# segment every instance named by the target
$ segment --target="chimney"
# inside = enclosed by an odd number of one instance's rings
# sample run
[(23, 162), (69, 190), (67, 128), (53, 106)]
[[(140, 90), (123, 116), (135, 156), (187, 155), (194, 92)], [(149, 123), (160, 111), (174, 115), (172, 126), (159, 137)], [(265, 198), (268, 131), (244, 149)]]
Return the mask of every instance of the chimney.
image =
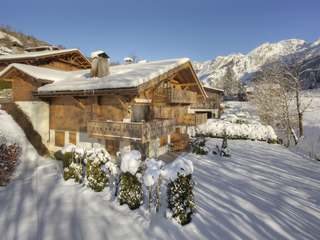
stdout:
[(123, 60), (124, 64), (130, 64), (134, 63), (134, 59), (130, 57), (125, 57)]
[(91, 77), (96, 77), (100, 78), (109, 75), (109, 57), (104, 51), (98, 50), (99, 51), (92, 52), (91, 55), (92, 60), (91, 67)]

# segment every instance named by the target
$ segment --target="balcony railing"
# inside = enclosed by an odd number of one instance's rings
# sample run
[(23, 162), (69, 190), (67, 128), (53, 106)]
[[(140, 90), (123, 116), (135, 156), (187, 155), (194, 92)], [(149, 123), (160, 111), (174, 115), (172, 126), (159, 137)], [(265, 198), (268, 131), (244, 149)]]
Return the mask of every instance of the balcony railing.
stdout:
[(197, 102), (192, 104), (191, 107), (191, 108), (196, 109), (217, 109), (219, 106), (219, 101), (215, 98), (208, 98), (204, 101), (203, 99), (199, 99), (199, 97)]
[(148, 122), (128, 122), (110, 121), (106, 121), (92, 120), (87, 123), (87, 128), (88, 134), (92, 137), (104, 138), (115, 139), (125, 139), (137, 141), (141, 141), (142, 143), (147, 142), (158, 137), (172, 133), (175, 129), (175, 120), (164, 119), (166, 120), (155, 120)]
[(186, 114), (183, 118), (179, 120), (178, 124), (184, 125), (195, 126), (202, 124), (207, 122), (207, 114), (205, 113), (197, 113), (195, 114)]
[(206, 101), (207, 102), (199, 102), (191, 105), (191, 108), (196, 109), (214, 109), (214, 103)]
[(197, 101), (197, 93), (191, 91), (185, 90), (176, 89), (172, 88), (169, 88), (168, 91), (168, 101), (171, 103), (176, 103), (189, 104), (196, 103)]

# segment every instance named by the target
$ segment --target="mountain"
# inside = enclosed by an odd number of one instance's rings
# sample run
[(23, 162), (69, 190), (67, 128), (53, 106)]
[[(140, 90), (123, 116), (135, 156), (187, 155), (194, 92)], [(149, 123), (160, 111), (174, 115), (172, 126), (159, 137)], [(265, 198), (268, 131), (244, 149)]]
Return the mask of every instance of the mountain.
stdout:
[[(266, 64), (294, 56), (298, 61), (302, 63), (305, 69), (316, 68), (320, 68), (320, 39), (312, 43), (309, 43), (303, 40), (297, 39), (289, 39), (274, 43), (265, 43), (254, 49), (247, 54), (238, 53), (225, 56), (220, 56), (210, 61), (200, 62), (193, 62), (194, 67), (198, 75), (199, 79), (203, 81), (206, 85), (223, 88), (223, 79), (229, 67), (233, 70), (236, 80), (244, 82), (250, 80), (253, 74), (261, 69)], [(320, 71), (314, 72), (307, 71), (304, 75), (306, 79), (305, 84), (305, 88), (320, 87)]]
[(18, 32), (14, 30), (7, 26), (0, 26), (0, 55), (7, 54), (15, 53), (19, 53), (23, 52), (25, 48), (32, 47), (34, 47), (46, 45), (51, 45), (46, 42), (38, 39), (30, 35), (25, 34), (21, 32)]

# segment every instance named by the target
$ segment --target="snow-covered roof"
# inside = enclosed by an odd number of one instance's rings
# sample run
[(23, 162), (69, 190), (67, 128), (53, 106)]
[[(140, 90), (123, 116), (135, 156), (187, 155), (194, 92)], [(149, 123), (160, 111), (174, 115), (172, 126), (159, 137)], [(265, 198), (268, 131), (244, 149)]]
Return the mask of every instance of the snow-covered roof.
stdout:
[(99, 56), (100, 55), (105, 55), (107, 59), (108, 58), (110, 57), (105, 53), (106, 52), (102, 50), (98, 50), (91, 53), (91, 58), (94, 58)]
[(39, 67), (25, 64), (13, 63), (8, 66), (0, 72), (0, 78), (4, 76), (8, 71), (14, 68), (23, 72), (32, 77), (36, 79), (45, 80), (49, 81), (56, 82), (69, 79), (70, 78), (74, 78), (80, 75), (88, 73), (88, 70), (70, 71), (61, 71), (47, 68), (43, 67)]
[(1, 55), (0, 57), (0, 61), (7, 60), (11, 60), (26, 59), (33, 58), (44, 57), (52, 55), (61, 54), (77, 51), (78, 52), (82, 55), (85, 56), (77, 49), (63, 49), (61, 50), (52, 50), (33, 52), (27, 52), (19, 54), (13, 54)]
[(210, 90), (221, 92), (224, 92), (224, 90), (219, 88), (209, 87), (211, 86), (204, 85), (204, 88)]
[(71, 74), (61, 79), (59, 74), (59, 81), (49, 84), (43, 86), (38, 89), (38, 92), (61, 91), (79, 91), (86, 90), (109, 89), (124, 88), (137, 87), (142, 84), (163, 74), (189, 61), (189, 58), (182, 58), (180, 59), (175, 59), (156, 61), (144, 63), (137, 63), (126, 65), (118, 65), (110, 67), (110, 74), (104, 77), (100, 78), (92, 78), (90, 75), (89, 70), (85, 70), (72, 74), (73, 72), (69, 72), (68, 74)]
[(48, 45), (40, 45), (42, 46), (31, 47), (25, 48), (25, 51), (28, 52), (38, 51), (42, 50), (40, 51), (51, 50), (49, 51), (56, 50), (61, 50), (58, 46)]

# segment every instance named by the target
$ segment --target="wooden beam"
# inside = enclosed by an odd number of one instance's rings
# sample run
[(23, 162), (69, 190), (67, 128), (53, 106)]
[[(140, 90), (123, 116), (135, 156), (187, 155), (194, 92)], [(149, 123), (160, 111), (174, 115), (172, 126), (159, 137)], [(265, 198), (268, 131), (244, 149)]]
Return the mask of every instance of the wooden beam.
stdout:
[(198, 78), (190, 62), (186, 63), (188, 64), (189, 68), (190, 69), (193, 76), (196, 81), (197, 84), (202, 94), (204, 100), (206, 100), (207, 96), (208, 97), (204, 89), (202, 84)]
[(178, 85), (182, 86), (180, 87), (187, 87), (194, 86), (198, 86), (198, 84), (196, 83), (183, 83)]
[(72, 100), (74, 100), (79, 107), (84, 110), (85, 110), (85, 106), (80, 100), (75, 97), (72, 97), (71, 95)]
[(151, 103), (151, 99), (141, 98), (135, 98), (134, 101), (136, 103), (148, 104)]

